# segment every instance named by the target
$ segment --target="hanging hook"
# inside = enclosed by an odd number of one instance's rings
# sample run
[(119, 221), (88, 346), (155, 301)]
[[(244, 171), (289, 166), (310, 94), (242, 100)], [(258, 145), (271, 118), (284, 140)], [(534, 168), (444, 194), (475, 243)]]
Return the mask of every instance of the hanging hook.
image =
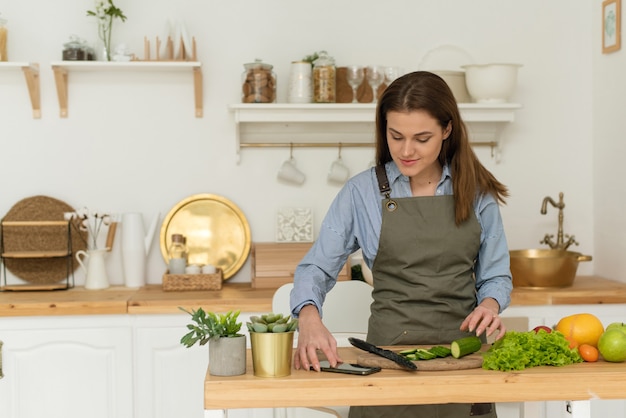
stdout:
[(338, 144), (338, 159), (341, 159), (342, 144), (340, 141)]
[(290, 158), (292, 161), (293, 157), (293, 142), (290, 142)]

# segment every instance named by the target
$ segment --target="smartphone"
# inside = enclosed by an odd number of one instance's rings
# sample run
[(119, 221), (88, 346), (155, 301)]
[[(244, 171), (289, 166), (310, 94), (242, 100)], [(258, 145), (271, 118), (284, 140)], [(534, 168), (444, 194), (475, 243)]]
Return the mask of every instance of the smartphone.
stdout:
[(381, 371), (381, 367), (366, 367), (355, 364), (345, 363), (340, 363), (334, 368), (330, 366), (329, 362), (324, 360), (325, 361), (320, 361), (321, 371), (330, 372), (349, 374), (360, 375), (367, 375)]

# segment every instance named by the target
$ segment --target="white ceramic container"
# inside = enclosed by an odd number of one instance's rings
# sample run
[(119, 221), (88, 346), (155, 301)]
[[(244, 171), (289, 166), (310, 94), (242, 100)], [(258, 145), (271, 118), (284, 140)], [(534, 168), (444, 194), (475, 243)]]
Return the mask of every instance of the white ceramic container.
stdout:
[(493, 63), (491, 64), (473, 64), (461, 66), (465, 69), (467, 89), (474, 102), (481, 103), (503, 103), (507, 102), (514, 92), (517, 84), (518, 69), (523, 65), (508, 63)]

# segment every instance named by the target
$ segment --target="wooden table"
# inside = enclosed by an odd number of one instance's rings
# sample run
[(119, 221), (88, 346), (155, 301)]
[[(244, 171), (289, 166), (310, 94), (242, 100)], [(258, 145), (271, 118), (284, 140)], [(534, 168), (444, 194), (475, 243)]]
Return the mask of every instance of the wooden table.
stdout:
[[(522, 371), (504, 372), (475, 369), (455, 371), (413, 372), (386, 369), (370, 376), (355, 376), (330, 373), (319, 373), (294, 370), (290, 376), (282, 378), (258, 378), (253, 375), (251, 360), (249, 356), (247, 373), (241, 376), (227, 377), (212, 376), (207, 372), (204, 385), (205, 401), (205, 418), (223, 417), (225, 409), (246, 408), (309, 407), (355, 405), (384, 405), (444, 403), (552, 401), (557, 400), (572, 401), (572, 418), (590, 417), (590, 399), (626, 399), (626, 363), (583, 363), (561, 367), (536, 367)], [(343, 361), (354, 361), (361, 351), (351, 347), (339, 348)]]

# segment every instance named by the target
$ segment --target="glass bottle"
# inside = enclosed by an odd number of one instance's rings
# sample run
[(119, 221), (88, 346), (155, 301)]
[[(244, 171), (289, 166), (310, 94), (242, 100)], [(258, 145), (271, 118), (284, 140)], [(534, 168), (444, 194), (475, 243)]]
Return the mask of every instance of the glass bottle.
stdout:
[(7, 20), (0, 17), (0, 62), (4, 61), (8, 61), (7, 52), (7, 39), (8, 35), (7, 24)]
[(181, 234), (173, 234), (171, 238), (171, 243), (168, 252), (169, 259), (168, 266), (169, 274), (184, 274), (187, 263), (187, 249), (185, 243), (185, 237)]
[(245, 69), (242, 75), (242, 103), (274, 103), (276, 100), (276, 75), (273, 71), (273, 66), (269, 64), (263, 63), (261, 59), (256, 59), (254, 63), (243, 64)]
[(313, 98), (315, 103), (336, 103), (336, 69), (334, 59), (328, 55), (327, 51), (319, 51), (318, 58), (314, 61), (313, 74)]

